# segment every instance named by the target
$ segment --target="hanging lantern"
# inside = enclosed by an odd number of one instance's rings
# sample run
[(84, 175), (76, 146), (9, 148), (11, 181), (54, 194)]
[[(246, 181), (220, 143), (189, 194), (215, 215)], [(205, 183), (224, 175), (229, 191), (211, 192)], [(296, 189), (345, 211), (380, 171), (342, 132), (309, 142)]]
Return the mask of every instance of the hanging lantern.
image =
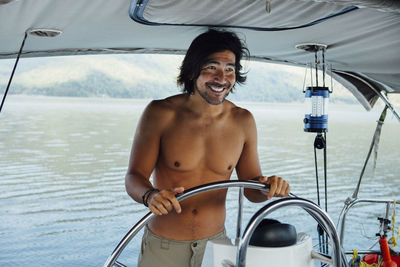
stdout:
[(305, 91), (305, 97), (306, 111), (304, 121), (304, 131), (309, 132), (326, 132), (328, 128), (328, 107), (330, 91), (329, 91), (328, 87), (308, 87)]
[[(313, 52), (315, 55), (315, 76), (316, 86), (310, 85), (307, 89), (302, 91), (306, 94), (305, 95), (306, 111), (304, 121), (304, 131), (307, 132), (318, 132), (316, 133), (326, 132), (328, 128), (328, 108), (329, 96), (331, 92), (328, 87), (325, 87), (325, 52), (328, 46), (323, 44), (308, 43), (306, 44), (300, 44), (295, 47), (308, 52)], [(322, 80), (323, 82), (323, 86), (318, 86), (318, 70), (321, 65), (323, 75)], [(311, 78), (311, 85), (313, 82), (312, 71), (312, 67), (310, 68)], [(319, 53), (322, 54), (322, 63), (320, 59)]]

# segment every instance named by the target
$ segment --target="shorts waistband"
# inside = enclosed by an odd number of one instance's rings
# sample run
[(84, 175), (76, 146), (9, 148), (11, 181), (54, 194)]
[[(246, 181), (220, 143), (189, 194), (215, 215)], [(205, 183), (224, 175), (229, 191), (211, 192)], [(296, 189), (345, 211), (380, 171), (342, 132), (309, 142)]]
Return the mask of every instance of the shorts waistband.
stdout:
[(206, 241), (214, 239), (217, 239), (226, 236), (226, 230), (224, 227), (223, 231), (220, 232), (214, 235), (207, 238), (202, 239), (194, 240), (183, 241), (170, 239), (159, 236), (155, 234), (149, 229), (147, 225), (146, 224), (144, 231), (144, 235), (148, 237), (146, 238), (152, 238), (157, 239), (161, 241), (168, 241), (172, 243), (179, 244), (189, 244), (195, 242), (199, 242)]

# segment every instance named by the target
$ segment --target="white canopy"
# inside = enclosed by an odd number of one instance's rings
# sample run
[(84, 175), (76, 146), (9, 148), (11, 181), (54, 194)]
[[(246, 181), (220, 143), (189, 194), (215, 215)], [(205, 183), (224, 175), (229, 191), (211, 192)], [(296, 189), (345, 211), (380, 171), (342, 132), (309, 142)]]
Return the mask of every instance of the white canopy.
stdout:
[(367, 0), (363, 1), (325, 0), (188, 0), (146, 0), (137, 2), (136, 0), (93, 0), (0, 0), (0, 58), (13, 58), (17, 55), (26, 31), (30, 29), (50, 28), (60, 30), (62, 34), (54, 38), (43, 38), (28, 36), (21, 56), (30, 57), (103, 53), (184, 53), (194, 38), (210, 26), (229, 28), (245, 38), (252, 57), (259, 60), (304, 66), (314, 61), (313, 54), (295, 48), (300, 43), (318, 43), (327, 45), (326, 60), (332, 67), (332, 74), (347, 87), (367, 109), (374, 105), (378, 92), (400, 93), (400, 1)]

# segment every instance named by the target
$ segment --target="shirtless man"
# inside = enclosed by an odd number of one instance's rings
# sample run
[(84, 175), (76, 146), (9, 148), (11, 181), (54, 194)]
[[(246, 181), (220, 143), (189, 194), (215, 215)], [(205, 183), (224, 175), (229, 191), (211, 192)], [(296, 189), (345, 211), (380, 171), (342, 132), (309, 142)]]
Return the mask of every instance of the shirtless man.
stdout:
[[(234, 169), (241, 180), (255, 179), (271, 186), (268, 196), (256, 190), (245, 190), (245, 195), (250, 201), (259, 202), (269, 199), (274, 196), (285, 196), (289, 194), (289, 185), (282, 178), (275, 176), (266, 177), (261, 174), (257, 151), (257, 135), (255, 121), (250, 112), (237, 106), (225, 99), (236, 83), (243, 83), (246, 78), (242, 72), (240, 61), (243, 55), (247, 55), (247, 50), (239, 38), (232, 32), (210, 30), (196, 38), (191, 44), (183, 61), (177, 83), (184, 86), (184, 93), (161, 100), (152, 101), (145, 110), (136, 131), (126, 178), (126, 191), (136, 202), (147, 204), (151, 211), (157, 215), (149, 224), (145, 231), (138, 266), (171, 266), (175, 267), (200, 266), (207, 240), (215, 238), (226, 238), (224, 231), (226, 190), (211, 191), (187, 199), (179, 203), (174, 196), (187, 189), (206, 183), (229, 180)], [(148, 180), (153, 172), (153, 184)]]

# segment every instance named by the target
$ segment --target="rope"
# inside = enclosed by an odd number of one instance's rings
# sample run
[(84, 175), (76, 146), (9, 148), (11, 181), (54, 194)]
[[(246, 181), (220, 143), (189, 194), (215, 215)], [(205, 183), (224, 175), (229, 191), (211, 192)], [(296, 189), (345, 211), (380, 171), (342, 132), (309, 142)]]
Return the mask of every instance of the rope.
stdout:
[(380, 267), (382, 263), (383, 259), (380, 260), (379, 263), (377, 263), (369, 264), (363, 261), (360, 261), (358, 265), (356, 266), (355, 265), (357, 258), (358, 254), (358, 250), (354, 249), (353, 248), (353, 252), (352, 259), (353, 259), (351, 267), (352, 266), (357, 267)]
[(371, 265), (372, 264), (368, 264), (362, 261), (361, 261), (359, 265), (357, 266), (360, 267), (380, 267), (380, 263), (378, 264), (375, 263)]
[(378, 263), (371, 264), (365, 263), (367, 262), (361, 261), (359, 262), (358, 266), (355, 266), (355, 265), (357, 258), (358, 254), (358, 250), (354, 249), (353, 250), (352, 261), (352, 265), (350, 266), (359, 267), (380, 267), (382, 262), (382, 260), (377, 264)]
[(356, 259), (358, 254), (358, 250), (354, 249), (353, 248), (353, 253), (352, 260), (353, 258), (352, 265), (353, 267), (355, 263), (355, 261)]
[(365, 161), (362, 169), (358, 183), (356, 188), (352, 196), (353, 198), (357, 198), (361, 183), (365, 170), (371, 155), (372, 151), (375, 146), (375, 151), (377, 151), (376, 141), (377, 142), (379, 142), (379, 137), (381, 133), (381, 129), (386, 116), (387, 105), (383, 110), (377, 123), (377, 125), (371, 144)]
[[(324, 149), (324, 172), (325, 192), (324, 190), (325, 196), (325, 211), (327, 211), (327, 169), (326, 142), (326, 134), (325, 131), (323, 136), (322, 133), (317, 133), (317, 134), (314, 141), (314, 155), (315, 173), (317, 189), (317, 196), (318, 206), (321, 206), (321, 203), (319, 186), (318, 165), (317, 154), (316, 150), (319, 149)], [(320, 252), (327, 254), (328, 254), (329, 250), (328, 241), (328, 237), (326, 233), (324, 233), (323, 229), (322, 229), (319, 224), (317, 229), (319, 236), (319, 248)]]
[[(396, 207), (396, 200), (394, 200), (393, 206), (392, 223), (392, 236), (388, 241), (392, 248), (394, 248), (397, 246), (397, 242), (400, 236), (400, 227), (396, 227), (395, 225)], [(396, 230), (397, 232), (397, 237), (396, 234)]]

